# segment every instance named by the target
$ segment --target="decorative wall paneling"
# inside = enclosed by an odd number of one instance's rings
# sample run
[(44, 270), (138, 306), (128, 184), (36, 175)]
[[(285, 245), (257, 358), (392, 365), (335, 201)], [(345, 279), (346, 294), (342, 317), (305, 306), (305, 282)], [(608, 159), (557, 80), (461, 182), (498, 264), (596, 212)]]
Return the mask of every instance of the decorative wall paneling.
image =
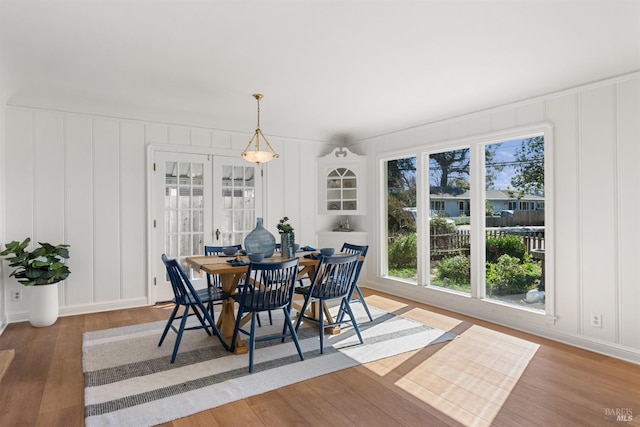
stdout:
[[(3, 115), (7, 124), (4, 143), (5, 163), (0, 179), (6, 191), (4, 202), (6, 215), (2, 222), (4, 241), (17, 240), (29, 236), (36, 240), (71, 244), (71, 277), (59, 287), (61, 315), (101, 311), (147, 304), (149, 280), (147, 272), (147, 188), (146, 153), (148, 144), (164, 144), (210, 154), (239, 155), (250, 137), (249, 133), (237, 133), (178, 125), (18, 107), (7, 107)], [(284, 215), (289, 216), (296, 227), (296, 236), (306, 244), (315, 245), (315, 185), (300, 179), (303, 171), (314, 171), (315, 158), (327, 149), (328, 143), (269, 138), (281, 157), (264, 166), (268, 179), (265, 216), (268, 228), (275, 234), (277, 221)], [(24, 294), (22, 302), (11, 302), (6, 299), (12, 290), (22, 288), (4, 271), (2, 275), (2, 291), (7, 322), (27, 320), (28, 299)], [(316, 176), (311, 172), (305, 178)]]

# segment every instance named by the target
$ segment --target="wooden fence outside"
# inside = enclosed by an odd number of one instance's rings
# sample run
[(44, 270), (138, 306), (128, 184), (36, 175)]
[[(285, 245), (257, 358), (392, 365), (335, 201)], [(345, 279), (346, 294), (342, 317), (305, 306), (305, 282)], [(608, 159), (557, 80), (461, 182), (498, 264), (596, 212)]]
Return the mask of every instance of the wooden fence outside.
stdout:
[[(439, 257), (460, 253), (465, 253), (469, 251), (470, 245), (470, 230), (457, 230), (453, 233), (449, 233), (432, 235), (430, 241), (430, 251), (432, 256)], [(522, 237), (525, 246), (528, 253), (535, 249), (545, 249), (545, 244), (544, 232), (536, 231), (505, 231), (498, 229), (487, 230), (487, 236), (496, 237), (510, 235), (516, 235)]]
[(490, 216), (485, 217), (485, 223), (487, 227), (504, 227), (527, 226), (543, 226), (545, 219), (545, 211), (541, 210), (528, 210), (522, 211), (518, 210), (514, 211), (514, 215), (510, 217)]

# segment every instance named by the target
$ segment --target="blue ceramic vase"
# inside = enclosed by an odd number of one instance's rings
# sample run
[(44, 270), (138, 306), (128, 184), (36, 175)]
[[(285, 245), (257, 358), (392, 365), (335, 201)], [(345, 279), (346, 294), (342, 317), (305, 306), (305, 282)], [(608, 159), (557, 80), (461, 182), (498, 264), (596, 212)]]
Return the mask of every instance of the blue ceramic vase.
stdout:
[(256, 228), (249, 233), (245, 238), (244, 243), (244, 248), (247, 253), (257, 253), (255, 252), (264, 253), (264, 258), (268, 258), (273, 255), (275, 248), (275, 237), (267, 230), (263, 226), (263, 218), (259, 217), (258, 216)]

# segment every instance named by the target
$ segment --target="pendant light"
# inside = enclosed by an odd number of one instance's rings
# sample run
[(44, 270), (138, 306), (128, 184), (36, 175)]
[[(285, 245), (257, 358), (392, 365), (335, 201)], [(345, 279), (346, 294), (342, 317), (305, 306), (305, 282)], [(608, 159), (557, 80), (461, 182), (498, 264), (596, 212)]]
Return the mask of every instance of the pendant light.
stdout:
[[(264, 136), (260, 128), (260, 101), (264, 96), (261, 94), (255, 94), (251, 95), (257, 100), (257, 127), (253, 136), (245, 149), (241, 154), (241, 155), (245, 160), (256, 163), (265, 163), (279, 156), (273, 149), (266, 138)], [(270, 151), (261, 151), (260, 146), (260, 139), (262, 138)], [(254, 142), (255, 141), (254, 149), (251, 149)]]

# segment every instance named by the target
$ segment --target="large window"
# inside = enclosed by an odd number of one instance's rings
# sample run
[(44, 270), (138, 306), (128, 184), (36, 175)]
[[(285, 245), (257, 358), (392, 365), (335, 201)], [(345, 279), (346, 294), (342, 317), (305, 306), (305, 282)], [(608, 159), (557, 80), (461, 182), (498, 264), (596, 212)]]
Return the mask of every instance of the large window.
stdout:
[(535, 132), (493, 135), (489, 138), (469, 140), (436, 150), (426, 150), (418, 154), (386, 160), (383, 164), (386, 175), (386, 230), (387, 242), (386, 277), (434, 289), (462, 294), (486, 301), (543, 313), (548, 310), (547, 295), (552, 285), (549, 281), (550, 237), (547, 219), (551, 199), (546, 189), (551, 187), (545, 180), (545, 171), (551, 162), (544, 154), (549, 151), (549, 137), (542, 126)]
[(545, 192), (544, 135), (535, 135), (530, 137), (514, 139), (485, 145), (485, 186), (486, 228), (485, 249), (486, 253), (485, 276), (485, 294), (487, 298), (510, 304), (541, 310), (545, 310), (545, 283), (542, 275), (545, 256), (545, 211), (535, 206), (544, 206)]
[(470, 225), (461, 221), (461, 212), (464, 208), (465, 202), (469, 205), (470, 175), (470, 149), (466, 147), (440, 152), (430, 153), (428, 157), (428, 196), (432, 204), (439, 200), (441, 209), (429, 213), (429, 225), (428, 229), (429, 243), (427, 254), (425, 261), (429, 266), (429, 285), (469, 294), (471, 290), (470, 249)]
[(386, 225), (388, 253), (387, 258), (387, 275), (393, 277), (417, 283), (417, 232), (416, 214), (417, 210), (416, 199), (416, 157), (406, 157), (404, 158), (390, 160), (386, 162), (387, 212)]

